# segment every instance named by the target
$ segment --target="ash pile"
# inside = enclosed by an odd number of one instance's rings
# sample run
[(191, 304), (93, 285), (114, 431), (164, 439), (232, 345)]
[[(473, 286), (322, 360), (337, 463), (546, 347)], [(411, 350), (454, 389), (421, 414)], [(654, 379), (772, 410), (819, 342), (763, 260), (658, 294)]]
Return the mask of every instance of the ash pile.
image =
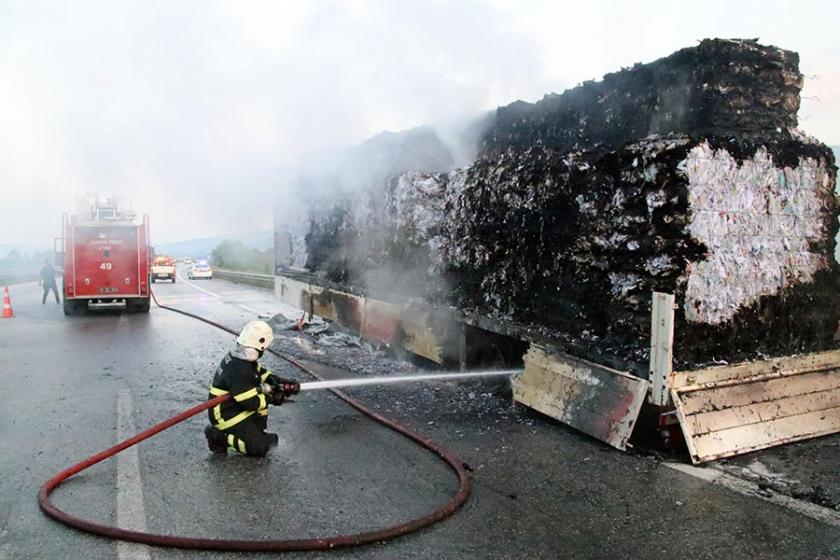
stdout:
[[(414, 297), (521, 325), (555, 341), (589, 345), (601, 353), (643, 365), (648, 359), (651, 291), (674, 293), (677, 300), (675, 366), (682, 367), (834, 348), (840, 312), (838, 265), (833, 255), (838, 227), (834, 156), (827, 147), (795, 129), (802, 81), (796, 53), (750, 41), (713, 39), (649, 64), (640, 64), (532, 104), (516, 102), (477, 122), (463, 136), (476, 142), (477, 152), (468, 165), (457, 168), (456, 151), (426, 128), (421, 151), (402, 140), (399, 160), (366, 174), (359, 189), (340, 189), (313, 206), (305, 245), (307, 269), (341, 285), (349, 285), (383, 299)], [(334, 175), (313, 180), (322, 185), (337, 183)]]

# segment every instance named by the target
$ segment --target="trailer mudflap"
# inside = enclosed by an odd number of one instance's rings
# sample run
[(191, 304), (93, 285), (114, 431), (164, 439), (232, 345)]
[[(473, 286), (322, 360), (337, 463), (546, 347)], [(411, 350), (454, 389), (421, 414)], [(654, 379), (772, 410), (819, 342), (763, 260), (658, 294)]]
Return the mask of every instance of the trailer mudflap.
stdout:
[(736, 455), (782, 444), (840, 432), (840, 350), (820, 353), (673, 373), (671, 394), (693, 464)]
[(649, 387), (648, 381), (627, 373), (532, 344), (524, 358), (525, 370), (512, 379), (513, 393), (515, 400), (621, 450), (625, 449)]

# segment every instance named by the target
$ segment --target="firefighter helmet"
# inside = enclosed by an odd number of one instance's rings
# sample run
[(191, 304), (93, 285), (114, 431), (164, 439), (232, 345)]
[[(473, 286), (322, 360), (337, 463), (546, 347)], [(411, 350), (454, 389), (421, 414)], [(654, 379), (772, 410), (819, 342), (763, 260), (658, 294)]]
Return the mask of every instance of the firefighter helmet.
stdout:
[(273, 339), (273, 333), (271, 327), (264, 321), (255, 320), (247, 323), (243, 328), (238, 336), (237, 341), (240, 345), (256, 349), (263, 352), (271, 343)]

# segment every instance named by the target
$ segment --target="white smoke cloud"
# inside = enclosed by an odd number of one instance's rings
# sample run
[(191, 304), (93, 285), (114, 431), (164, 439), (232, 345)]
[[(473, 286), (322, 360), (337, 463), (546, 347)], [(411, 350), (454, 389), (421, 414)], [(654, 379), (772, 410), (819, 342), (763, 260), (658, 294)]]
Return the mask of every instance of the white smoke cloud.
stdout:
[[(0, 6), (0, 159), (0, 178), (6, 206), (21, 217), (0, 221), (0, 239), (10, 243), (50, 245), (62, 212), (72, 207), (76, 194), (118, 191), (133, 200), (136, 209), (152, 214), (153, 236), (157, 242), (271, 226), (271, 194), (282, 167), (293, 163), (304, 150), (357, 142), (383, 129), (400, 129), (494, 106), (539, 74), (534, 45), (521, 35), (508, 33), (492, 9), (473, 2), (454, 7), (442, 2), (315, 2), (301, 7), (287, 2), (119, 2), (101, 1), (41, 4), (25, 1)], [(507, 84), (502, 98), (494, 98), (486, 84)]]
[[(797, 51), (821, 37), (820, 52), (838, 54), (836, 33), (809, 32), (798, 35), (781, 25), (781, 4), (772, 10), (740, 8), (739, 18), (701, 17), (656, 1), (643, 8), (596, 2), (583, 5), (552, 2), (382, 0), (301, 2), (196, 0), (175, 2), (82, 0), (70, 3), (9, 0), (0, 3), (0, 113), (0, 244), (51, 245), (62, 212), (72, 208), (76, 194), (118, 191), (133, 200), (136, 210), (151, 213), (154, 242), (271, 228), (272, 191), (283, 182), (283, 172), (302, 152), (359, 142), (383, 129), (399, 130), (427, 123), (448, 123), (520, 98), (532, 100), (637, 61), (649, 61), (706, 36), (755, 36)], [(840, 143), (837, 128), (819, 128), (840, 110), (836, 89), (828, 89), (821, 104), (809, 105), (809, 132), (834, 131), (828, 143)], [(824, 75), (821, 85), (838, 84), (836, 65), (823, 67), (803, 51), (803, 68)], [(817, 5), (795, 4), (801, 18), (823, 27), (837, 18), (817, 17)], [(730, 8), (723, 4), (704, 8), (711, 15)]]

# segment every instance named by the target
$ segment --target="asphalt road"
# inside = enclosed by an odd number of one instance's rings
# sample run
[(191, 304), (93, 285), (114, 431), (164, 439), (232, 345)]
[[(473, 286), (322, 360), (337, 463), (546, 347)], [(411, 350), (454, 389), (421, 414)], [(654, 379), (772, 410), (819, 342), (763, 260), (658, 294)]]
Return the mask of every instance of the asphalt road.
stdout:
[[(792, 509), (679, 472), (650, 457), (621, 453), (472, 386), (439, 385), (358, 389), (352, 394), (444, 443), (472, 466), (473, 493), (463, 510), (439, 524), (395, 541), (357, 549), (287, 556), (317, 558), (840, 558), (840, 528)], [(55, 503), (68, 511), (105, 523), (169, 534), (260, 539), (310, 537), (368, 530), (420, 515), (447, 500), (457, 485), (448, 469), (422, 449), (365, 418), (325, 392), (299, 395), (296, 402), (272, 410), (270, 427), (281, 433), (281, 444), (264, 459), (211, 456), (203, 440), (204, 415), (185, 422), (71, 479), (54, 493)], [(121, 544), (75, 531), (42, 516), (35, 501), (39, 486), (52, 474), (204, 399), (213, 370), (232, 343), (232, 335), (154, 306), (148, 315), (101, 312), (66, 319), (56, 303), (40, 304), (40, 290), (33, 282), (11, 288), (15, 319), (0, 319), (0, 374), (4, 395), (0, 434), (0, 558), (243, 558), (255, 555), (182, 551)], [(153, 285), (160, 300), (237, 328), (258, 314), (273, 315), (281, 310), (268, 292), (216, 280)], [(279, 331), (277, 345), (318, 362), (363, 364), (352, 374), (332, 367), (327, 375), (357, 375), (366, 363), (356, 348), (334, 349), (303, 337)], [(303, 376), (270, 357), (263, 363), (284, 375)]]

